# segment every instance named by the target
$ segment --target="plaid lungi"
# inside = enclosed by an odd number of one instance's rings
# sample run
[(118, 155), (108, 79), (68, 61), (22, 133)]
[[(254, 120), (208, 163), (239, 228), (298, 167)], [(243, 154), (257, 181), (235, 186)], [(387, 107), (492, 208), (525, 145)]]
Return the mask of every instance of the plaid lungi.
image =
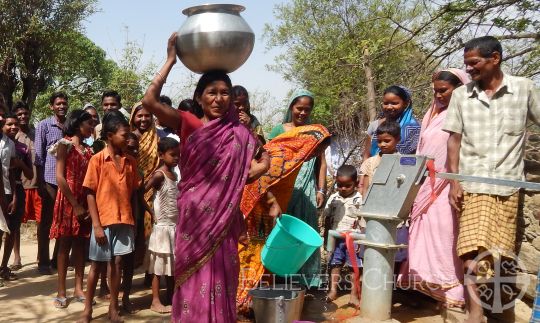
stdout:
[(461, 214), (459, 220), (459, 231), (457, 245), (457, 250), (458, 256), (462, 256), (468, 253), (473, 252), (482, 253), (480, 252), (487, 251), (504, 256), (512, 256), (515, 250), (517, 221), (519, 202), (519, 191), (509, 196), (504, 196), (481, 194), (465, 193)]

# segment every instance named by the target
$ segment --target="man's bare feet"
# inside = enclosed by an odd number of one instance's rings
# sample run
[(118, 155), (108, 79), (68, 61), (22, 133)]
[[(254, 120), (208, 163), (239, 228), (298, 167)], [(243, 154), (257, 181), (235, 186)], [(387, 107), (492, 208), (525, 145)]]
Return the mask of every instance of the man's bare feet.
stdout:
[(83, 312), (81, 316), (77, 322), (78, 323), (87, 323), (91, 321), (92, 319), (92, 312)]
[(112, 309), (110, 306), (109, 309), (108, 317), (110, 321), (110, 322), (117, 323), (123, 323), (124, 321), (121, 317), (119, 311), (116, 309)]

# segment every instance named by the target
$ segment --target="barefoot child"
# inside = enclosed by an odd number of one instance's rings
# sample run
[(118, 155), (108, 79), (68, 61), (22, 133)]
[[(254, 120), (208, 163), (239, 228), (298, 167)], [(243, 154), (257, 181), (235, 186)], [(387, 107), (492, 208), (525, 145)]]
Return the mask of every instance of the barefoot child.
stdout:
[(154, 225), (150, 236), (148, 250), (148, 265), (147, 270), (149, 274), (153, 274), (152, 286), (153, 300), (150, 310), (159, 313), (171, 313), (171, 306), (164, 306), (160, 300), (159, 293), (160, 277), (165, 276), (167, 284), (167, 299), (166, 303), (170, 304), (174, 285), (173, 274), (174, 276), (174, 245), (175, 227), (178, 214), (177, 205), (176, 201), (178, 192), (177, 184), (178, 180), (174, 172), (174, 168), (178, 165), (179, 157), (179, 142), (171, 138), (163, 138), (159, 141), (158, 148), (159, 157), (161, 161), (160, 167), (154, 172), (145, 186), (146, 190), (152, 188), (155, 190), (154, 199)]
[[(325, 217), (329, 218), (332, 224), (332, 229), (343, 232), (357, 230), (362, 232), (365, 228), (365, 223), (360, 217), (360, 206), (362, 202), (362, 195), (356, 189), (358, 185), (358, 175), (355, 167), (350, 165), (343, 165), (337, 170), (336, 181), (338, 192), (330, 196), (324, 210)], [(346, 265), (350, 267), (352, 266), (351, 260), (344, 239), (337, 239), (336, 243), (336, 247), (331, 256), (330, 262), (331, 270), (331, 282), (330, 291), (327, 296), (327, 301), (334, 301), (337, 297), (338, 286), (340, 278), (341, 268)], [(356, 288), (356, 284), (352, 283), (350, 304), (359, 305), (358, 292)], [(355, 253), (358, 266), (361, 267), (362, 263), (359, 253), (359, 248), (355, 243)]]
[(90, 237), (91, 227), (88, 211), (86, 196), (83, 191), (83, 182), (92, 153), (91, 148), (83, 142), (94, 132), (94, 123), (90, 114), (82, 110), (74, 110), (67, 117), (64, 127), (64, 137), (49, 149), (49, 154), (56, 156), (56, 178), (59, 189), (55, 203), (53, 218), (49, 239), (56, 239), (59, 247), (57, 259), (58, 279), (57, 295), (54, 299), (54, 307), (59, 308), (67, 308), (66, 287), (66, 277), (70, 250), (72, 250), (73, 262), (75, 269), (75, 280), (74, 299), (79, 302), (85, 302), (85, 297), (83, 290), (84, 264), (85, 260), (84, 254), (86, 241)]
[(133, 195), (140, 185), (140, 178), (137, 171), (137, 164), (135, 159), (125, 153), (129, 134), (129, 124), (119, 112), (111, 111), (104, 117), (101, 138), (107, 142), (107, 147), (91, 158), (83, 185), (87, 190), (88, 207), (92, 220), (93, 229), (90, 241), (89, 258), (93, 261), (88, 275), (87, 298), (85, 304), (85, 309), (79, 322), (89, 322), (92, 317), (92, 299), (95, 293), (98, 275), (107, 265), (110, 275), (110, 292), (109, 319), (113, 322), (122, 322), (119, 314), (118, 297), (122, 266), (122, 257), (133, 252), (134, 244), (134, 222), (131, 203)]
[[(132, 198), (133, 212), (133, 216), (135, 223), (134, 235), (135, 239), (134, 244), (134, 250), (131, 254), (124, 256), (122, 270), (122, 282), (121, 286), (122, 294), (122, 307), (125, 312), (133, 315), (136, 311), (133, 307), (130, 299), (130, 295), (132, 287), (134, 268), (141, 265), (135, 263), (135, 259), (140, 258), (144, 258), (144, 254), (146, 249), (144, 234), (144, 190), (143, 183), (141, 183), (140, 187), (134, 194)], [(138, 158), (139, 148), (139, 141), (137, 135), (130, 131), (128, 137), (126, 153), (136, 159)], [(143, 178), (143, 174), (138, 168), (138, 172), (141, 179)]]
[[(401, 129), (399, 124), (394, 121), (388, 120), (381, 123), (376, 130), (377, 142), (379, 150), (378, 154), (369, 158), (362, 163), (360, 170), (364, 176), (362, 190), (362, 196), (366, 198), (367, 192), (372, 180), (373, 176), (381, 161), (382, 155), (387, 154), (393, 154), (398, 153), (397, 146), (400, 141), (400, 137)], [(408, 227), (403, 224), (405, 223), (399, 223), (398, 228), (397, 236), (396, 240), (398, 244), (402, 243), (406, 244), (408, 240)], [(406, 260), (407, 256), (407, 249), (401, 249), (396, 253), (395, 260), (396, 263), (400, 263)], [(396, 272), (399, 272), (399, 265), (395, 265)]]

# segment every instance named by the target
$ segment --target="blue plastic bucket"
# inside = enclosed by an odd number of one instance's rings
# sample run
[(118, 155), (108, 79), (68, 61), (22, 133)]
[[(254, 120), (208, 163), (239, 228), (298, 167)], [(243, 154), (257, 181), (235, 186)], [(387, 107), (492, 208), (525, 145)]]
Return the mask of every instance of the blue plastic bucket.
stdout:
[(318, 232), (306, 223), (299, 219), (289, 215), (284, 214), (276, 220), (278, 221), (268, 237), (261, 253), (262, 263), (268, 270), (275, 274), (282, 276), (296, 274), (312, 254), (322, 245), (323, 241)]

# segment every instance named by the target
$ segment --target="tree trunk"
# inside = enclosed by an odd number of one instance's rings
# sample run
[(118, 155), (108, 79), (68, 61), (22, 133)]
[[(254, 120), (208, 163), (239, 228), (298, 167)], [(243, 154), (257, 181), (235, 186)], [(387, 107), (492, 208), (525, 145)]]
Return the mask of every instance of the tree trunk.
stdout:
[(38, 94), (43, 91), (47, 89), (47, 82), (42, 74), (32, 75), (34, 74), (29, 74), (21, 77), (22, 83), (23, 91), (21, 99), (25, 102), (32, 108), (36, 99)]
[(0, 64), (0, 95), (10, 110), (13, 105), (13, 93), (15, 92), (17, 83), (16, 68), (15, 59), (12, 57), (8, 57)]
[(365, 75), (366, 81), (367, 94), (368, 102), (368, 117), (370, 122), (376, 119), (377, 115), (376, 101), (375, 82), (371, 63), (369, 51), (366, 47), (363, 54), (363, 67)]

